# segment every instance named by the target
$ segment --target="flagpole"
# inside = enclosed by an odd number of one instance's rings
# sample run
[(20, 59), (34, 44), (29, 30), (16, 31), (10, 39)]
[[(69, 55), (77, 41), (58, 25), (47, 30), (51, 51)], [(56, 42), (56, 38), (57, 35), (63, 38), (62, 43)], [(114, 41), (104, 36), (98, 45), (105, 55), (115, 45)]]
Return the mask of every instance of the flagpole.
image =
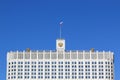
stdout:
[(63, 22), (60, 22), (60, 38), (61, 40), (62, 32), (62, 26)]
[(61, 27), (62, 25), (60, 23), (60, 40), (61, 38)]

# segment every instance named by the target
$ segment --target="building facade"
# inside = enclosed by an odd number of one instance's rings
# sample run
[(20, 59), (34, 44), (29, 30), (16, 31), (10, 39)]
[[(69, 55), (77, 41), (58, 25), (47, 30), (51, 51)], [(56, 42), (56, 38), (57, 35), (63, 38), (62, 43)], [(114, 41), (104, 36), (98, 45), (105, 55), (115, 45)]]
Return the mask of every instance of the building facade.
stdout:
[(57, 39), (56, 42), (56, 50), (52, 50), (34, 51), (28, 49), (27, 51), (15, 51), (8, 52), (7, 57), (7, 79), (5, 80), (57, 80), (55, 79), (60, 80), (114, 80), (114, 57), (113, 52), (107, 51), (109, 52), (102, 51), (102, 52), (91, 50), (90, 51), (70, 50), (69, 51), (65, 50), (65, 40), (63, 39)]

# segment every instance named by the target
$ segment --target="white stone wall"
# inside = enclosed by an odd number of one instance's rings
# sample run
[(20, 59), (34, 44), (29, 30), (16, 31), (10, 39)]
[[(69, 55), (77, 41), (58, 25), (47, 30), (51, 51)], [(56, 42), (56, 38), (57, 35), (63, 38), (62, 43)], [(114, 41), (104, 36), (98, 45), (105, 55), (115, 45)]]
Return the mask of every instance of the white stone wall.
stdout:
[[(7, 80), (42, 80), (40, 79), (46, 80), (51, 79), (51, 80), (55, 79), (62, 80), (69, 79), (90, 80), (94, 78), (94, 80), (113, 80), (114, 71), (113, 52), (109, 52), (101, 51), (103, 52), (94, 51), (96, 52), (86, 51), (80, 51), (76, 50), (76, 51), (40, 51), (36, 51), (24, 52), (26, 51), (21, 52), (17, 51), (18, 52), (8, 52), (7, 57)], [(43, 78), (39, 78), (40, 75), (42, 75), (38, 73), (43, 72)], [(63, 74), (60, 76), (64, 78), (59, 78), (60, 74), (59, 73)], [(41, 69), (44, 71), (39, 71), (39, 69)], [(79, 70), (83, 70), (84, 71), (79, 71)], [(56, 75), (56, 78), (53, 78), (55, 77)], [(38, 64), (41, 63), (43, 64)], [(44, 67), (39, 67), (42, 66)], [(58, 70), (61, 69), (60, 71)], [(54, 77), (52, 78), (53, 75)], [(20, 77), (19, 79), (17, 78)], [(29, 79), (28, 77), (29, 75)], [(97, 79), (96, 77), (97, 75)], [(25, 78), (26, 77), (28, 78)], [(101, 78), (102, 77), (104, 78)]]

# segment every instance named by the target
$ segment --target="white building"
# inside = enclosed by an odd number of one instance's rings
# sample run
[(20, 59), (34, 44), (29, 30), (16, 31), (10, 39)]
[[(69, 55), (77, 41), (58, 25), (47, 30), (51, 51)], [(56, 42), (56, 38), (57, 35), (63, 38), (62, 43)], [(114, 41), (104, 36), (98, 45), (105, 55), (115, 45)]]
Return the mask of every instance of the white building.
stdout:
[(81, 51), (77, 50), (73, 51), (72, 50), (68, 51), (65, 50), (65, 40), (63, 39), (57, 39), (56, 42), (56, 49), (55, 51), (51, 50), (47, 51), (46, 50), (40, 51), (33, 51), (28, 49), (27, 51), (18, 51), (14, 52), (12, 51), (7, 53), (7, 79), (5, 80), (114, 80), (114, 61), (113, 52), (107, 52), (103, 51), (101, 52), (92, 50), (88, 51)]

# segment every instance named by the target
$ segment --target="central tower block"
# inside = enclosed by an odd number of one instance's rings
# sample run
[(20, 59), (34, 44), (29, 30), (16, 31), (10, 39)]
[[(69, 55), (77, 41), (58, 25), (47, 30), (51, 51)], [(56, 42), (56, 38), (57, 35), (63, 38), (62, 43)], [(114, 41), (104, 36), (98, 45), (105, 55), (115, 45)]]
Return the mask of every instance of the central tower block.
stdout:
[(65, 40), (63, 39), (57, 39), (56, 42), (56, 50), (59, 51), (65, 51)]

